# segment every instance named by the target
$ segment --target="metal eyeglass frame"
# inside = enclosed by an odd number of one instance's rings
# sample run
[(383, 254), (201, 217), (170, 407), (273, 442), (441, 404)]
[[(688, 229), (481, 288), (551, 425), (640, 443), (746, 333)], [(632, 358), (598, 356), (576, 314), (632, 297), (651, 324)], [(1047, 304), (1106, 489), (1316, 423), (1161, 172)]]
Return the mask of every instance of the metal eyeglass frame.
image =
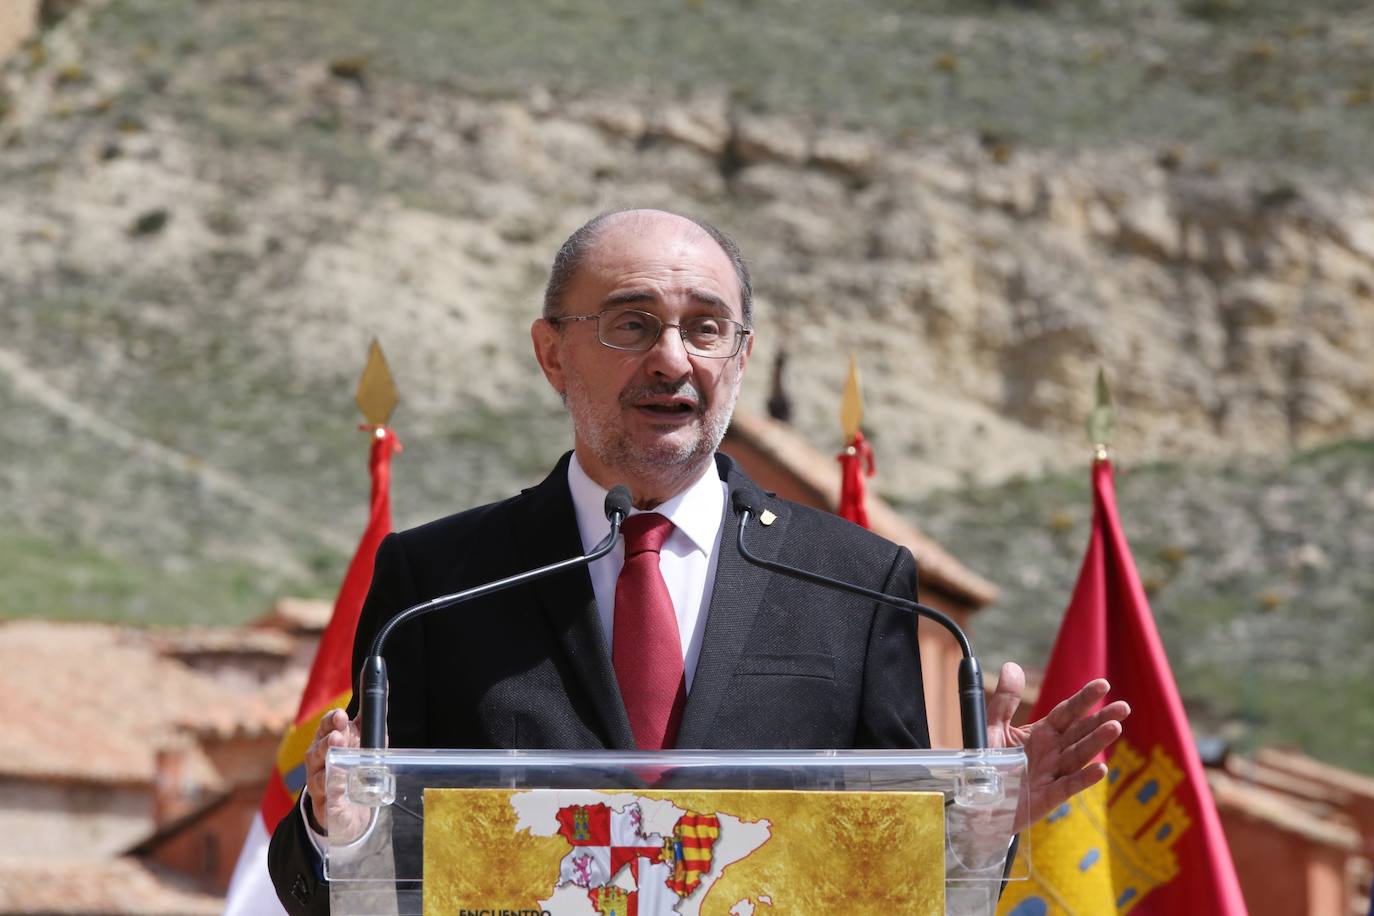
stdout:
[(736, 356), (742, 348), (745, 339), (752, 333), (752, 329), (734, 319), (711, 316), (715, 320), (728, 323), (736, 327), (735, 344), (731, 352), (722, 354), (711, 354), (698, 352), (690, 346), (682, 324), (668, 324), (652, 313), (637, 309), (621, 309), (614, 313), (622, 316), (628, 313), (644, 316), (658, 323), (658, 329), (647, 345), (641, 348), (618, 346), (607, 342), (601, 335), (600, 318), (614, 310), (605, 310), (591, 315), (569, 316), (555, 316), (544, 319), (555, 326), (564, 322), (584, 321), (591, 320), (597, 321), (597, 337), (600, 344), (608, 348), (628, 352), (647, 352), (655, 346), (661, 337), (663, 330), (669, 328), (677, 329), (687, 354), (702, 358), (719, 359), (727, 359)]

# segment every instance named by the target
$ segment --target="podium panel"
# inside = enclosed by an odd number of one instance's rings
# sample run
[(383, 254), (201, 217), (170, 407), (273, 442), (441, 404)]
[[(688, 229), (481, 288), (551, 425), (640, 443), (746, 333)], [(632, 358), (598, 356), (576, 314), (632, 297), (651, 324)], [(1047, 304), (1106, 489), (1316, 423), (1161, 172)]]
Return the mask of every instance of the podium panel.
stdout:
[(631, 752), (368, 750), (335, 748), (327, 760), (332, 818), (357, 825), (352, 838), (332, 829), (325, 862), (333, 913), (570, 916), (716, 916), (780, 916), (784, 914), (993, 914), (1027, 767), (1023, 751), (713, 751)]

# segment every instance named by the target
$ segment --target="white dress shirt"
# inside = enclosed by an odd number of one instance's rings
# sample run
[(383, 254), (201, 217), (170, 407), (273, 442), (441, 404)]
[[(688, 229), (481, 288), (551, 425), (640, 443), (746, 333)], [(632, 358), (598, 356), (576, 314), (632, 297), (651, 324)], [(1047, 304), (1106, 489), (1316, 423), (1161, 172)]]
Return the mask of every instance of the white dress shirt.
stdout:
[[(686, 687), (690, 691), (700, 651), (716, 566), (728, 491), (727, 485), (719, 477), (713, 460), (687, 489), (651, 510), (668, 518), (675, 526), (660, 552), (660, 569), (676, 612), (683, 656)], [(610, 531), (603, 507), (607, 490), (590, 479), (574, 454), (569, 464), (568, 481), (584, 551), (590, 551)], [(624, 542), (622, 538), (609, 555), (588, 566), (603, 631), (609, 647), (613, 641), (614, 602), (617, 580), (624, 563)]]

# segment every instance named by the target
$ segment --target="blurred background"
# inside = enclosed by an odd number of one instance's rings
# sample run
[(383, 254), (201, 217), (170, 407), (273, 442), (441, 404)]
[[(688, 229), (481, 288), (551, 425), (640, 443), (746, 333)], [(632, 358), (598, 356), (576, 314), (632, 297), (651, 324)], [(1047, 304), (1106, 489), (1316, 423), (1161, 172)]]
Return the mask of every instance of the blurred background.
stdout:
[[(0, 908), (7, 912), (214, 912), (237, 853), (236, 819), (252, 809), (367, 509), (367, 443), (352, 396), (371, 338), (381, 339), (401, 396), (392, 494), (398, 529), (503, 496), (539, 480), (571, 441), (564, 413), (532, 362), (527, 335), (552, 253), (571, 230), (600, 210), (638, 204), (702, 215), (737, 237), (757, 288), (757, 344), (741, 412), (780, 425), (827, 460), (843, 444), (836, 414), (851, 351), (864, 372), (865, 424), (879, 469), (871, 490), (997, 592), (970, 620), (983, 662), (1044, 666), (1086, 544), (1091, 507), (1085, 422), (1101, 367), (1117, 401), (1115, 448), (1122, 517), (1196, 732), (1236, 794), (1234, 821), (1273, 839), (1252, 862), (1307, 862), (1293, 912), (1339, 912), (1366, 905), (1374, 832), (1374, 118), (1374, 12), (1364, 0), (962, 0), (688, 0), (384, 4), (361, 0), (0, 0), (0, 676), (14, 739), (0, 773)], [(81, 901), (100, 882), (120, 892)]]

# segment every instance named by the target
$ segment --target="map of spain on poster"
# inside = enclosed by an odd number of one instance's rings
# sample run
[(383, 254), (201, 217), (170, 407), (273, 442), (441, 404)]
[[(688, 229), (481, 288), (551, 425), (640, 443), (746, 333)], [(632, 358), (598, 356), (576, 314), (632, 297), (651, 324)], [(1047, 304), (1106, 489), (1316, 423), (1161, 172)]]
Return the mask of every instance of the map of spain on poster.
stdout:
[(503, 912), (573, 916), (769, 916), (773, 913), (936, 914), (944, 913), (943, 802), (941, 794), (916, 792), (648, 791), (432, 789), (425, 792), (424, 905), (425, 914)]

